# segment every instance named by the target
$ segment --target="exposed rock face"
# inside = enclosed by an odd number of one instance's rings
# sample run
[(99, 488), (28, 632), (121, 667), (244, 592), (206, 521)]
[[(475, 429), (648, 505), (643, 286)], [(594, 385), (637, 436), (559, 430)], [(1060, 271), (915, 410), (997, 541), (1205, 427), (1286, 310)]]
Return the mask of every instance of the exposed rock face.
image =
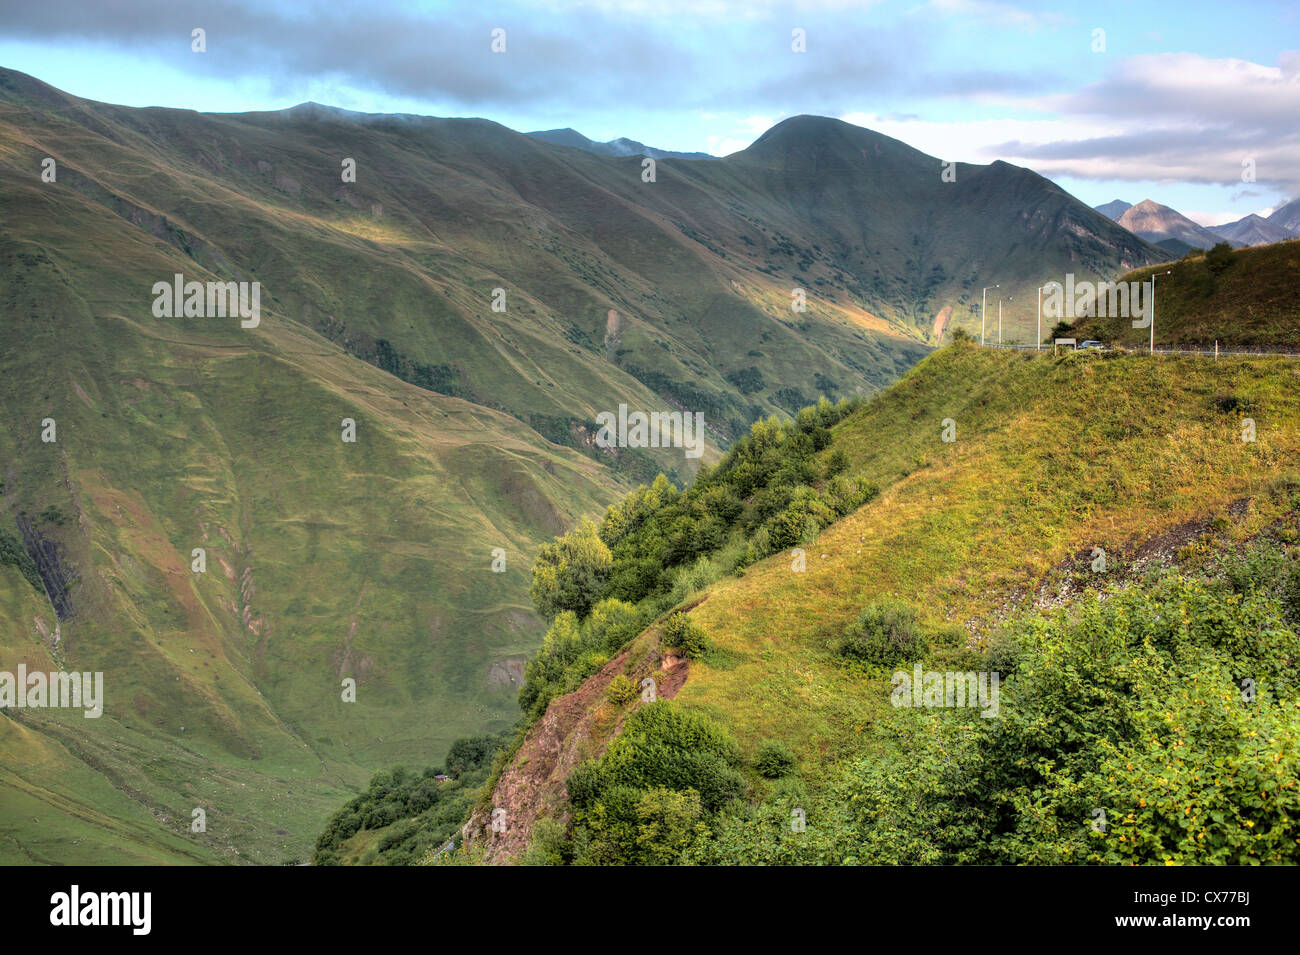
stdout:
[(71, 618), (75, 611), (69, 590), (76, 577), (75, 569), (64, 563), (61, 557), (59, 543), (53, 539), (45, 536), (26, 517), (18, 516), (17, 522), (23, 538), (24, 547), (34, 562), (59, 621)]
[(528, 848), (537, 819), (547, 816), (568, 823), (566, 779), (580, 763), (600, 756), (621, 729), (625, 719), (641, 701), (619, 708), (605, 700), (606, 689), (615, 677), (624, 673), (646, 693), (646, 677), (653, 681), (653, 699), (672, 699), (688, 677), (689, 661), (659, 652), (657, 630), (645, 633), (572, 692), (552, 700), (542, 718), (531, 727), (517, 753), (496, 782), (490, 810), (476, 812), (461, 830), (466, 843), (485, 840), (485, 861), (499, 864), (513, 862)]

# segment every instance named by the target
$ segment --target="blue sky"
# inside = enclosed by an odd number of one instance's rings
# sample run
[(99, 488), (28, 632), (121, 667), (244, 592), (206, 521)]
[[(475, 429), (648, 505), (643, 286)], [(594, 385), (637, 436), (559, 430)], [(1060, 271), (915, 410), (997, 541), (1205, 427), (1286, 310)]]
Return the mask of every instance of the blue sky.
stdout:
[[(1300, 4), (1291, 0), (1047, 3), (988, 0), (804, 0), (792, 3), (720, 0), (515, 0), (509, 3), (229, 0), (194, 4), (171, 0), (67, 0), (8, 6), (0, 27), (0, 63), (83, 97), (135, 106), (158, 105), (217, 111), (276, 109), (310, 99), (351, 109), (485, 117), (522, 131), (570, 125), (595, 140), (626, 136), (663, 148), (724, 154), (742, 148), (780, 119), (803, 112), (834, 116), (887, 133), (939, 158), (983, 163), (999, 158), (1038, 170), (1090, 204), (1152, 197), (1208, 224), (1269, 210), (1300, 194)], [(191, 30), (206, 30), (207, 52), (191, 52)], [(490, 50), (493, 28), (505, 29), (505, 53)], [(806, 52), (791, 50), (795, 29), (805, 31)], [(1242, 181), (1245, 160), (1251, 161), (1255, 182)]]

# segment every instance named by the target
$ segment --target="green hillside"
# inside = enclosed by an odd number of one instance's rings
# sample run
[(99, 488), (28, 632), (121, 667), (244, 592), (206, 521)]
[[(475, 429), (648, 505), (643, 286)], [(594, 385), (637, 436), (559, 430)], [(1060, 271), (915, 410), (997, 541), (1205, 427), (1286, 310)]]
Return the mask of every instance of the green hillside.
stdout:
[[(157, 275), (193, 267), (177, 251), (79, 196), (31, 189), (6, 201), (6, 235), (0, 246), (6, 328), (0, 395), (8, 424), (0, 436), (5, 521), (56, 552), (40, 591), (12, 567), (3, 568), (11, 615), (0, 639), (0, 670), (28, 658), (106, 674), (106, 714), (97, 720), (58, 710), (5, 710), (0, 855), (5, 861), (171, 860), (276, 862), (304, 854), (322, 819), (380, 764), (400, 759), (427, 764), (456, 737), (514, 722), (515, 675), (536, 645), (540, 627), (526, 600), (528, 567), (537, 544), (612, 499), (618, 487), (610, 472), (586, 456), (547, 442), (512, 416), (402, 383), (269, 308), (255, 331), (224, 320), (151, 319), (147, 307), (127, 308)], [(186, 836), (195, 807), (209, 814), (206, 837)], [(341, 701), (343, 679), (357, 680), (357, 702)], [(206, 573), (192, 573), (193, 549), (206, 550)], [(343, 418), (356, 421), (356, 443), (342, 441)], [(55, 419), (57, 441), (41, 441), (46, 418)], [(492, 572), (495, 547), (505, 552), (504, 573)], [(58, 647), (49, 590), (62, 615)]]
[[(309, 105), (275, 113), (208, 115), (179, 110), (122, 108), (76, 99), (15, 72), (0, 73), (0, 95), (11, 189), (81, 195), (100, 210), (122, 217), (224, 278), (258, 279), (279, 312), (363, 358), (425, 387), (508, 412), (563, 445), (590, 446), (589, 426), (598, 412), (619, 406), (701, 410), (715, 442), (741, 433), (758, 414), (793, 410), (822, 394), (852, 395), (889, 382), (926, 352), (911, 331), (882, 321), (852, 302), (810, 298), (807, 312), (791, 311), (791, 290), (733, 251), (737, 229), (762, 232), (722, 198), (684, 178), (691, 162), (664, 163), (657, 183), (643, 183), (637, 159), (616, 160), (542, 143), (487, 121), (370, 117)], [(681, 468), (680, 456), (646, 451), (640, 474)], [(60, 188), (50, 189), (28, 174), (48, 155), (58, 162)], [(344, 158), (356, 161), (356, 182), (342, 182)], [(504, 312), (491, 308), (497, 288), (504, 289)]]
[[(1300, 286), (1300, 241), (1291, 241), (1213, 253), (1193, 252), (1175, 262), (1126, 274), (1116, 281), (1149, 283), (1156, 272), (1155, 345), (1212, 347), (1217, 340), (1222, 347), (1255, 347), (1263, 349), (1300, 349), (1300, 304), (1296, 294)], [(1150, 328), (1132, 328), (1132, 320), (1108, 317), (1085, 317), (1074, 321), (1070, 336), (1133, 346), (1147, 345), (1151, 334)]]
[[(934, 353), (898, 383), (834, 426), (830, 443), (807, 461), (794, 430), (755, 457), (730, 456), (700, 482), (732, 485), (757, 467), (759, 488), (743, 501), (740, 529), (777, 488), (807, 479), (823, 494), (833, 481), (862, 481), (880, 491), (844, 518), (812, 521), (793, 545), (678, 597), (685, 619), (652, 597), (637, 607), (654, 622), (576, 685), (562, 680), (543, 717), (528, 727), (474, 818), (465, 858), (492, 861), (910, 862), (1295, 861), (1300, 679), (1300, 491), (1297, 371), (1287, 359), (1156, 359), (1133, 355), (995, 353), (962, 343)], [(927, 670), (1002, 673), (1001, 719), (983, 719), (977, 710), (891, 706), (892, 673)], [(556, 616), (548, 646), (566, 631), (599, 633), (594, 610), (576, 623)], [(624, 676), (634, 687), (650, 676), (662, 690), (652, 704), (616, 689)], [(626, 503), (603, 521), (601, 538), (616, 535)], [(1105, 808), (1112, 828), (1093, 833), (1092, 808)], [(504, 832), (487, 825), (493, 809), (507, 810)], [(790, 831), (795, 808), (806, 814), (807, 832)], [(1247, 703), (1239, 681), (1248, 677), (1259, 693)], [(606, 580), (620, 578), (617, 556)]]

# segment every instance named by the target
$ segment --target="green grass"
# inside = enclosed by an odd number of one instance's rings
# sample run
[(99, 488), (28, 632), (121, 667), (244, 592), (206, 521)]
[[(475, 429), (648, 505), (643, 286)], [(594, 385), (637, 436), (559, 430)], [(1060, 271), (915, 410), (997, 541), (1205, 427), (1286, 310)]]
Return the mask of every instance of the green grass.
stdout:
[[(832, 447), (848, 454), (851, 475), (879, 484), (881, 494), (807, 544), (807, 571), (796, 574), (788, 551), (714, 583), (692, 599), (691, 617), (713, 640), (716, 649), (692, 666), (676, 702), (707, 713), (728, 729), (751, 760), (763, 741), (781, 742), (796, 755), (801, 780), (815, 796), (846, 760), (866, 755), (890, 759), (890, 738), (876, 730), (891, 713), (888, 673), (847, 663), (832, 649), (835, 640), (871, 600), (897, 597), (917, 609), (923, 629), (943, 637), (934, 653), (960, 660), (964, 644), (984, 641), (1007, 617), (1033, 607), (1041, 584), (1050, 593), (1094, 546), (1109, 552), (1114, 580), (1129, 566), (1142, 544), (1180, 525), (1216, 517), (1230, 538), (1242, 539), (1260, 531), (1292, 506), (1300, 432), (1300, 369), (1286, 359), (1154, 359), (1129, 355), (1000, 353), (961, 345), (936, 352), (887, 391), (835, 427)], [(1257, 441), (1242, 442), (1244, 417), (1256, 421)], [(942, 441), (943, 421), (956, 421), (956, 441)], [(571, 744), (588, 750), (601, 742), (575, 737)]]
[[(1182, 345), (1212, 347), (1217, 340), (1221, 346), (1300, 349), (1300, 240), (1233, 250), (1229, 266), (1217, 273), (1209, 268), (1205, 253), (1192, 253), (1176, 262), (1130, 272), (1118, 281), (1147, 283), (1156, 272), (1156, 346)], [(1075, 321), (1072, 336), (1080, 340), (1093, 339), (1139, 347), (1149, 343), (1150, 329), (1133, 329), (1131, 319), (1086, 318)]]

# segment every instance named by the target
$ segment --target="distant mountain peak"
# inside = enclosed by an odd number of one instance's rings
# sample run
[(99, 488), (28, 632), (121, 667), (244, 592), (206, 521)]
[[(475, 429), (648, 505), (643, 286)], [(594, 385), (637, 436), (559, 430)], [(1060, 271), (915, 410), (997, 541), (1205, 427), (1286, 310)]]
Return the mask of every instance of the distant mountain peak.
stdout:
[(1122, 226), (1142, 238), (1154, 243), (1178, 240), (1193, 248), (1208, 249), (1220, 242), (1223, 238), (1169, 207), (1147, 198), (1127, 209), (1116, 221)]
[(1132, 204), (1120, 199), (1116, 199), (1093, 208), (1097, 211), (1116, 221), (1126, 212), (1132, 207)]
[(1283, 205), (1273, 212), (1266, 220), (1270, 223), (1283, 228), (1296, 235), (1300, 235), (1300, 197)]
[(1209, 231), (1231, 242), (1249, 246), (1270, 244), (1296, 238), (1297, 233), (1284, 227), (1283, 225), (1252, 213), (1236, 221), (1215, 226), (1209, 227)]
[(713, 160), (718, 158), (706, 153), (696, 152), (681, 152), (656, 148), (625, 137), (620, 137), (603, 143), (594, 141), (572, 128), (564, 128), (528, 132), (524, 135), (554, 145), (580, 149), (599, 155), (615, 157), (646, 156), (657, 159)]

